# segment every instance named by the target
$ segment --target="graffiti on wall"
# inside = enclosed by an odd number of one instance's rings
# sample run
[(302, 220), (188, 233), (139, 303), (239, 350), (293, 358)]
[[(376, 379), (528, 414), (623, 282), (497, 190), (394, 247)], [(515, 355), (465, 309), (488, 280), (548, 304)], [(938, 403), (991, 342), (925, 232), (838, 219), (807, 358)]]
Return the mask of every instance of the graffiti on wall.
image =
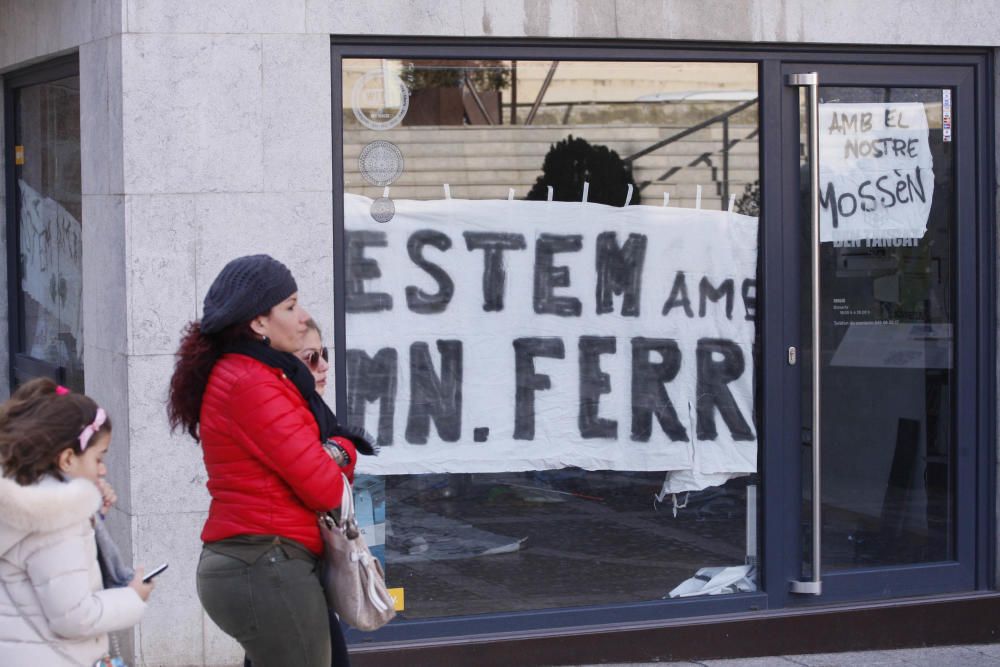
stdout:
[(43, 196), (24, 181), (19, 179), (21, 208), (20, 213), (20, 242), (21, 288), (24, 293), (27, 325), (31, 328), (26, 333), (28, 347), (25, 351), (31, 356), (61, 365), (82, 366), (83, 349), (81, 300), (82, 292), (82, 252), (81, 223), (56, 201)]

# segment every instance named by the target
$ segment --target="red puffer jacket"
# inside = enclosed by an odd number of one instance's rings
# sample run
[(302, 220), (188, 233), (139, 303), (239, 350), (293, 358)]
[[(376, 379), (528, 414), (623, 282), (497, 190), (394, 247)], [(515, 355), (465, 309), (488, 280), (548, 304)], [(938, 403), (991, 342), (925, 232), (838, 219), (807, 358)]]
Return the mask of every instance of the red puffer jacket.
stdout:
[[(315, 512), (332, 509), (340, 504), (343, 488), (341, 469), (322, 448), (315, 419), (297, 388), (281, 371), (243, 355), (227, 354), (215, 364), (205, 390), (200, 417), (200, 431), (204, 461), (208, 475), (208, 489), (212, 498), (209, 515), (201, 535), (203, 542), (211, 542), (241, 534), (276, 535), (298, 541), (317, 555), (322, 554), (322, 544)], [(352, 466), (343, 470), (352, 479), (357, 453), (349, 441), (336, 438), (351, 456)]]

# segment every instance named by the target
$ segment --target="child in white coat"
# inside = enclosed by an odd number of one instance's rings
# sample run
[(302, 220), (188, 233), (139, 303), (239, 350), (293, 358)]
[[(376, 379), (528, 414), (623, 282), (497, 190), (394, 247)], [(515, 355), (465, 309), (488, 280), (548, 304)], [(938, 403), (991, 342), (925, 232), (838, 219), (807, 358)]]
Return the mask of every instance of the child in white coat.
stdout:
[(107, 510), (115, 495), (103, 480), (106, 470), (103, 460), (110, 442), (111, 424), (104, 410), (85, 395), (72, 393), (47, 379), (37, 379), (24, 384), (0, 409), (0, 462), (4, 471), (0, 483), (0, 654), (6, 667), (90, 666), (108, 654), (108, 632), (129, 628), (140, 620), (154, 584), (143, 584), (140, 569), (127, 587), (103, 589), (93, 524), (98, 509)]

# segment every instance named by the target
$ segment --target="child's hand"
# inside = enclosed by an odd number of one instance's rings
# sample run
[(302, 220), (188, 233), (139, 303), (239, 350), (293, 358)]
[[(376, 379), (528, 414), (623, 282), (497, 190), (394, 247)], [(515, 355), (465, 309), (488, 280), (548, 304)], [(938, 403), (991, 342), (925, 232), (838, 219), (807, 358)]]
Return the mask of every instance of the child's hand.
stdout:
[(112, 487), (107, 481), (102, 478), (97, 480), (97, 485), (102, 495), (102, 504), (99, 511), (102, 516), (106, 516), (110, 509), (117, 501), (117, 495)]
[(155, 580), (145, 583), (141, 580), (144, 575), (144, 568), (139, 567), (135, 569), (135, 574), (132, 580), (129, 584), (129, 587), (135, 590), (143, 601), (147, 601), (151, 593), (155, 586)]

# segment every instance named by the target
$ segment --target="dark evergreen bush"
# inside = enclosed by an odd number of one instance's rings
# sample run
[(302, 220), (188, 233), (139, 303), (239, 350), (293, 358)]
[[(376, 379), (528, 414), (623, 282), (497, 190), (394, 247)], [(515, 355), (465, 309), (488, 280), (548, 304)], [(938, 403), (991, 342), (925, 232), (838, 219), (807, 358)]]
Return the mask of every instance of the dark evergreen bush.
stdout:
[(547, 185), (554, 188), (554, 201), (582, 201), (584, 182), (590, 182), (588, 201), (616, 206), (624, 206), (629, 183), (634, 187), (631, 204), (639, 204), (640, 194), (633, 178), (631, 167), (614, 151), (603, 145), (592, 145), (584, 139), (570, 136), (552, 145), (545, 157), (542, 168), (543, 172), (527, 195), (527, 200), (547, 200)]

